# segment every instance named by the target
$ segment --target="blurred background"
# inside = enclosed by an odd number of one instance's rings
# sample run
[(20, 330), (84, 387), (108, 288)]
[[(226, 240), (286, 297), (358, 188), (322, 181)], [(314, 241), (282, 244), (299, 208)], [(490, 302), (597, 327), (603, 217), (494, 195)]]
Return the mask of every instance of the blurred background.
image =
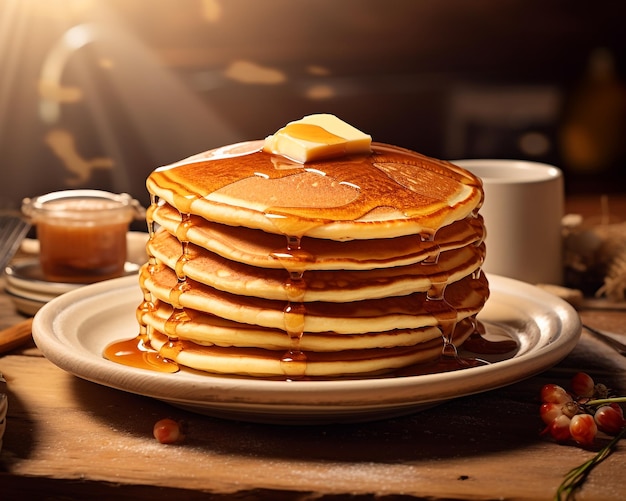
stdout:
[(311, 113), (330, 112), (372, 135), (375, 141), (394, 143), (439, 158), (514, 158), (550, 162), (564, 169), (567, 194), (626, 194), (626, 5), (623, 1), (523, 0), (39, 0), (0, 0), (0, 207), (18, 207), (22, 198), (62, 189), (93, 188), (130, 193), (146, 205), (145, 178), (154, 168), (223, 144), (265, 137), (290, 121)]

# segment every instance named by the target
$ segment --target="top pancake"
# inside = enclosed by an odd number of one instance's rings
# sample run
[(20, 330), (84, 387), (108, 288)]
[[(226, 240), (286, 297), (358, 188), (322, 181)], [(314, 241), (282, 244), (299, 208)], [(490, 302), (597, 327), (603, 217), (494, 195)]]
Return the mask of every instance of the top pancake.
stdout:
[(379, 143), (372, 143), (372, 153), (301, 164), (262, 151), (263, 141), (252, 141), (216, 149), (154, 171), (147, 180), (148, 190), (184, 214), (194, 214), (222, 224), (245, 227), (296, 237), (306, 236), (341, 241), (357, 239), (388, 238), (416, 234), (432, 237), (439, 228), (463, 219), (477, 210), (482, 202), (481, 181), (468, 172), (448, 162), (434, 159), (397, 147)]

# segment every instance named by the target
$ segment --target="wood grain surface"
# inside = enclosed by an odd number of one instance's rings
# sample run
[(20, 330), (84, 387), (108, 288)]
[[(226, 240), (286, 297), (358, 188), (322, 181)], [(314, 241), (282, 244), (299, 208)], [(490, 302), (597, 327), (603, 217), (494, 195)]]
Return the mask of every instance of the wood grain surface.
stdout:
[[(554, 443), (540, 436), (538, 391), (546, 381), (564, 384), (580, 369), (626, 394), (626, 359), (585, 333), (577, 346), (566, 359), (543, 374), (501, 389), (459, 399), (404, 417), (368, 423), (307, 426), (264, 425), (229, 421), (197, 415), (148, 398), (119, 391), (76, 378), (48, 362), (32, 343), (0, 357), (0, 368), (9, 389), (9, 412), (0, 463), (1, 499), (21, 499), (30, 494), (36, 498), (91, 499), (191, 499), (352, 500), (551, 499), (566, 472), (592, 457), (595, 451)], [(623, 446), (592, 472), (577, 499), (622, 500), (621, 480), (626, 463), (626, 451)], [(152, 436), (153, 423), (168, 416), (185, 422), (187, 437), (181, 444), (161, 445)], [(626, 336), (626, 311), (595, 311), (580, 312), (584, 322)], [(10, 307), (0, 299), (4, 313)]]

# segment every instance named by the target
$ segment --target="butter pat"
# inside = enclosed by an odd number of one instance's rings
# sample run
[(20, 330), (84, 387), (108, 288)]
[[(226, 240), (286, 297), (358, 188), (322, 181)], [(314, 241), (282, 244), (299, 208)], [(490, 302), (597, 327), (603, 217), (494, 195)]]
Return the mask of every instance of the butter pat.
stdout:
[(331, 114), (316, 114), (307, 116), (300, 120), (291, 122), (274, 134), (265, 139), (264, 151), (283, 156), (300, 163), (347, 155), (371, 153), (371, 136), (362, 132)]

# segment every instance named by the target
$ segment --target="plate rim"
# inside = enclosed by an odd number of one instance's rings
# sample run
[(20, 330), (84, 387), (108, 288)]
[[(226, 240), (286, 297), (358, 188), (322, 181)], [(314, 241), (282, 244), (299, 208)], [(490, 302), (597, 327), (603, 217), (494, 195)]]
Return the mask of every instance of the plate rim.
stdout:
[[(119, 301), (125, 295), (136, 294), (138, 304), (128, 305), (133, 314), (141, 299), (137, 278), (132, 276), (114, 279), (82, 287), (59, 296), (43, 306), (35, 316), (33, 324), (33, 339), (44, 355), (54, 364), (77, 377), (116, 389), (165, 401), (176, 405), (196, 407), (207, 411), (223, 409), (245, 416), (246, 411), (282, 414), (299, 414), (311, 409), (319, 409), (320, 413), (328, 412), (355, 413), (406, 408), (436, 403), (495, 389), (528, 378), (556, 364), (570, 352), (578, 341), (582, 328), (581, 320), (573, 307), (563, 300), (535, 286), (509, 278), (487, 274), (491, 291), (490, 301), (497, 301), (503, 295), (550, 306), (551, 320), (558, 325), (557, 332), (547, 332), (548, 338), (542, 347), (494, 364), (452, 372), (403, 377), (325, 381), (273, 381), (258, 379), (184, 373), (185, 377), (123, 366), (87, 350), (73, 351), (76, 347), (61, 330), (67, 325), (67, 317), (75, 308), (108, 295), (116, 296)], [(392, 391), (393, 395), (387, 395), (384, 391)], [(454, 385), (462, 382), (461, 389)]]

